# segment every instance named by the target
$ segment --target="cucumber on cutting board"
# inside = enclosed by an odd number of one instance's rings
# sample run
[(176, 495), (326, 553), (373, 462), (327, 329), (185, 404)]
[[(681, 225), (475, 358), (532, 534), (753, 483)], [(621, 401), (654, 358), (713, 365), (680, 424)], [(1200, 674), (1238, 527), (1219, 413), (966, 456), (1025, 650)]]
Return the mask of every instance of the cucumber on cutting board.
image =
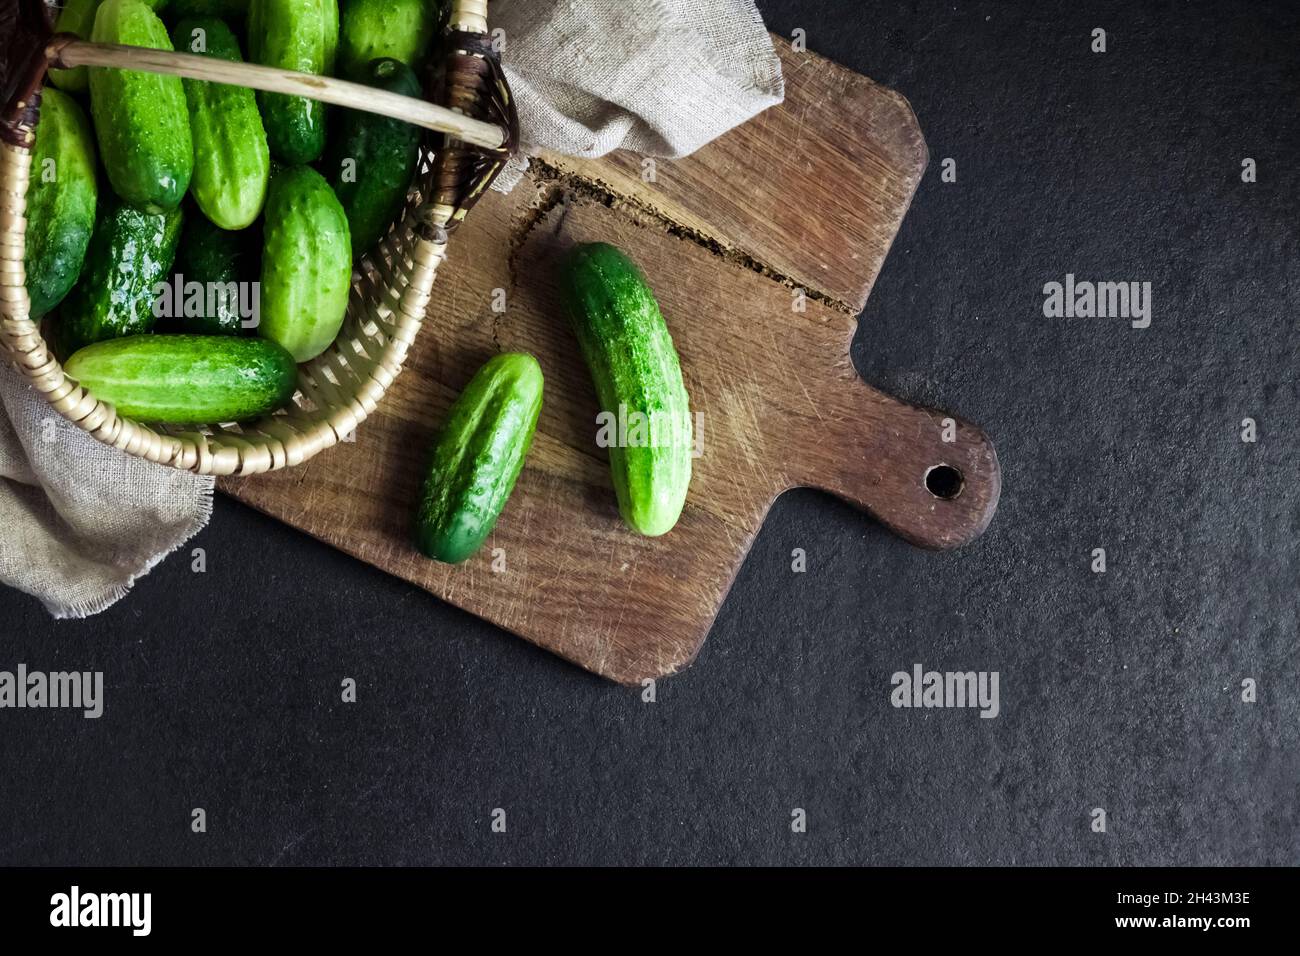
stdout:
[[(215, 225), (227, 230), (240, 230), (253, 223), (263, 207), (269, 178), (270, 158), (267, 139), (253, 90), (243, 87), (186, 79), (183, 83), (187, 101), (195, 155), (194, 169), (190, 190), (199, 208)], [(236, 36), (222, 20), (212, 17), (181, 18), (172, 31), (176, 49), (236, 62), (243, 60)]]
[(621, 514), (630, 528), (646, 536), (659, 536), (674, 528), (683, 508), (691, 478), (693, 446), (689, 401), (673, 341), (651, 289), (633, 262), (612, 245), (597, 243), (576, 247), (562, 266), (561, 287), (570, 320), (594, 382), (601, 410), (601, 433), (607, 434), (611, 474)]
[(276, 344), (262, 339), (193, 335), (137, 335), (94, 344), (77, 351), (65, 364), (65, 372), (100, 399), (113, 404), (119, 413), (140, 421), (192, 425), (246, 421), (271, 411), (289, 401), (296, 387), (297, 370), (291, 356)]
[(322, 353), (337, 337), (346, 313), (351, 279), (351, 248), (346, 214), (327, 182), (311, 167), (299, 166), (280, 169), (272, 177), (265, 211), (261, 285), (261, 316), (258, 333), (283, 345), (301, 363)]
[[(251, 60), (262, 65), (318, 75), (332, 75), (338, 42), (339, 20), (337, 0), (251, 0), (248, 17), (248, 34)], [(304, 97), (259, 91), (258, 96), (272, 155), (289, 165), (315, 162), (323, 152), (326, 134), (325, 105)]]
[[(100, 158), (114, 191), (126, 201), (151, 213), (176, 209), (188, 188), (192, 174), (194, 154), (184, 88), (179, 77), (93, 66), (89, 72), (91, 111), (99, 144)], [(105, 0), (96, 13), (92, 37), (95, 42), (138, 46), (171, 51), (173, 46), (162, 22), (143, 0)]]
[[(419, 156), (420, 129), (402, 121), (349, 109), (339, 118), (337, 135), (324, 166), (330, 176), (330, 184), (348, 216), (353, 258), (359, 258), (373, 248), (402, 209)], [(368, 84), (392, 92), (414, 97), (421, 96), (420, 84), (412, 69), (393, 59), (378, 59), (371, 63), (362, 80)]]
[(71, 97), (49, 87), (43, 94), (27, 194), (25, 268), (32, 315), (43, 315), (59, 304), (78, 281), (94, 227), (98, 194), (93, 135), (83, 111)]
[(156, 285), (166, 279), (175, 257), (182, 221), (180, 208), (164, 213), (151, 213), (135, 208), (110, 195), (100, 197), (99, 210), (80, 279), (61, 307), (57, 339), (65, 355), (93, 342), (151, 331), (158, 320)]
[(350, 0), (343, 4), (338, 51), (339, 75), (361, 82), (368, 82), (365, 78), (370, 62), (378, 58), (391, 58), (415, 69), (421, 65), (441, 17), (441, 5), (430, 0)]
[(535, 357), (521, 353), (508, 353), (493, 357), (481, 368), (452, 407), (447, 422), (433, 448), (427, 475), (422, 485), (415, 524), (416, 543), (422, 554), (439, 561), (458, 564), (475, 554), (492, 531), (514, 487), (530, 447), (542, 405), (543, 377)]

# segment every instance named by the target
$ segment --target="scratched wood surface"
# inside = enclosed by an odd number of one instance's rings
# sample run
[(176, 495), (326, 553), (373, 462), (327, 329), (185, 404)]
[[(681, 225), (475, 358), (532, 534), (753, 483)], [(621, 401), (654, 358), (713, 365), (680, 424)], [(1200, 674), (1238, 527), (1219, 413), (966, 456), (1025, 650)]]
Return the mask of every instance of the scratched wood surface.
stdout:
[[(956, 547), (984, 530), (997, 504), (1000, 476), (993, 447), (978, 428), (959, 420), (945, 433), (945, 413), (908, 406), (860, 382), (848, 358), (855, 323), (925, 167), (927, 152), (917, 122), (902, 96), (812, 54), (798, 54), (781, 44), (788, 85), (787, 102), (684, 161), (659, 161), (654, 182), (643, 181), (641, 157), (620, 154), (598, 162), (545, 156), (511, 195), (486, 198), (455, 238), (418, 345), (378, 413), (348, 442), (290, 471), (222, 482), (223, 491), (605, 677), (628, 683), (677, 672), (695, 657), (774, 498), (793, 486), (819, 487), (851, 501), (912, 542), (930, 548)], [(679, 526), (661, 539), (642, 539), (626, 529), (618, 516), (604, 452), (596, 446), (596, 396), (558, 302), (554, 262), (572, 243), (601, 240), (623, 247), (647, 273), (675, 339), (700, 432), (690, 497)], [(502, 350), (528, 350), (538, 357), (546, 377), (545, 406), (528, 464), (493, 536), (480, 554), (457, 568), (426, 561), (409, 543), (412, 506), (427, 448), (455, 397), (483, 361)], [(497, 289), (506, 291), (506, 311), (492, 310)]]

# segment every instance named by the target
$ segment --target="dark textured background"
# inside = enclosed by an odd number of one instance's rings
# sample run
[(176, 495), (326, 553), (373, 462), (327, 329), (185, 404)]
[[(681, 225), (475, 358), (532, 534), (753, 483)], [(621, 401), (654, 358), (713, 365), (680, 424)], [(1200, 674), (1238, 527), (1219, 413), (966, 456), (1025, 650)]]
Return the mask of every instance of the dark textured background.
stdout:
[[(998, 444), (1006, 478), (1001, 510), (985, 537), (954, 555), (916, 552), (832, 498), (795, 492), (777, 503), (695, 667), (659, 686), (657, 704), (609, 684), (223, 498), (197, 544), (208, 551), (206, 575), (178, 556), (139, 583), (132, 597), (91, 621), (53, 624), (33, 599), (0, 591), (0, 666), (106, 671), (107, 715), (92, 722), (66, 712), (0, 711), (0, 863), (1016, 863), (1117, 864), (1300, 863), (1297, 546), (1300, 523), (1296, 301), (1300, 286), (1297, 185), (1300, 7), (1296, 3), (1132, 2), (764, 2), (760, 4), (775, 32), (806, 28), (810, 47), (906, 93), (928, 137), (933, 161), (863, 318), (854, 357), (869, 382), (982, 423)], [(888, 677), (913, 665), (1000, 671), (1002, 715), (891, 709)], [(1071, 271), (1081, 278), (1152, 282), (1153, 326), (1138, 332), (1121, 320), (1043, 319), (1042, 285)], [(358, 679), (360, 703), (338, 703), (342, 677)], [(207, 808), (209, 833), (190, 834), (189, 809)], [(1107, 808), (1109, 833), (1090, 833), (1088, 811)], [(1109, 53), (1088, 52), (1092, 27), (1108, 30)], [(491, 808), (507, 808), (509, 832), (490, 834)], [(808, 809), (808, 833), (790, 833), (791, 807)], [(1243, 416), (1259, 421), (1258, 444), (1238, 440)], [(809, 572), (790, 573), (791, 548), (808, 549)], [(1240, 702), (1242, 677), (1259, 680), (1258, 703)], [(1108, 549), (1108, 573), (1089, 571), (1092, 548)], [(958, 183), (940, 182), (942, 158), (958, 160)], [(1244, 156), (1258, 160), (1259, 182), (1240, 182)]]

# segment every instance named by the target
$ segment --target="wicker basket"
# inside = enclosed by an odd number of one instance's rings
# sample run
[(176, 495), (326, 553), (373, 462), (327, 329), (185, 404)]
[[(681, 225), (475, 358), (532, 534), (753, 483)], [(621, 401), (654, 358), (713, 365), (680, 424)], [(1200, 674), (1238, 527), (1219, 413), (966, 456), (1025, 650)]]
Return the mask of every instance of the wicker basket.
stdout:
[[(248, 475), (296, 465), (349, 436), (373, 411), (394, 380), (423, 321), (436, 273), (446, 254), (448, 235), (490, 184), (516, 146), (517, 126), (513, 101), (487, 34), (487, 0), (452, 0), (443, 36), (445, 57), (427, 84), (437, 102), (409, 99), (351, 83), (187, 54), (88, 43), (66, 35), (52, 35), (53, 7), (44, 0), (23, 0), (8, 63), (7, 102), (0, 109), (0, 349), (63, 416), (101, 441), (148, 460), (201, 474)], [(132, 68), (306, 96), (329, 103), (397, 117), (434, 131), (427, 136), (406, 208), (382, 241), (355, 269), (346, 319), (334, 344), (319, 357), (299, 367), (298, 390), (289, 406), (251, 423), (179, 428), (146, 425), (122, 416), (66, 375), (31, 317), (24, 270), (25, 201), (42, 84), (48, 68), (84, 65)]]

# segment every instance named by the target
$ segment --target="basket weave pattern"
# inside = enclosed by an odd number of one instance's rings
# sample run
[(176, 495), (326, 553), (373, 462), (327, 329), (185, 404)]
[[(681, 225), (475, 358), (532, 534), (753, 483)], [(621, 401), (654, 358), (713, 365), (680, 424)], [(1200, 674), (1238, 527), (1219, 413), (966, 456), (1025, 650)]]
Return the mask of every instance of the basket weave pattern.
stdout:
[[(488, 185), (513, 145), (513, 135), (497, 154), (440, 135), (427, 137), (406, 209), (376, 249), (357, 263), (344, 324), (335, 342), (320, 357), (299, 366), (298, 389), (290, 405), (256, 421), (185, 429), (146, 425), (122, 416), (66, 375), (32, 319), (24, 272), (25, 200), (32, 164), (31, 148), (0, 141), (0, 349), (63, 416), (99, 440), (150, 461), (205, 475), (249, 475), (293, 466), (347, 438), (371, 414), (400, 371), (408, 351), (421, 327), (437, 272), (446, 255), (449, 233)], [(453, 0), (446, 33), (446, 58), (439, 99), (458, 112), (496, 120), (508, 129), (513, 128), (513, 106), (487, 41), (487, 0)]]

